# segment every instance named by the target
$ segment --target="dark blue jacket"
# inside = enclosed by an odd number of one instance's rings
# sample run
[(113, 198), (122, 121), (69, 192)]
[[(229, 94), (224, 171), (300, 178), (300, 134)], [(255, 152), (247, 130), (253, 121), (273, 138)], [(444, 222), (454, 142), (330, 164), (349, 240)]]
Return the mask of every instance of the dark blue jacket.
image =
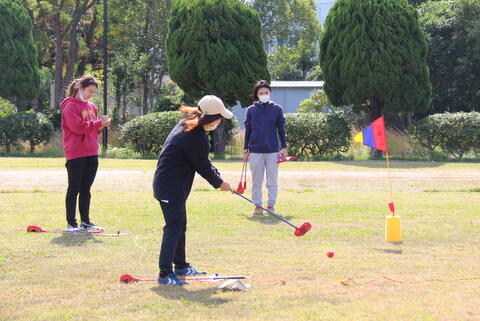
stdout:
[(196, 171), (215, 188), (219, 188), (223, 181), (218, 171), (212, 164), (208, 157), (209, 151), (209, 146), (208, 137), (203, 128), (198, 128), (189, 133), (185, 133), (183, 124), (179, 123), (170, 133), (165, 142), (159, 157), (153, 183), (154, 195), (157, 200), (182, 201), (186, 200), (190, 192)]
[(244, 148), (254, 153), (272, 153), (279, 152), (279, 141), (280, 139), (281, 148), (286, 148), (285, 125), (285, 118), (283, 112), (283, 108), (279, 105), (271, 101), (267, 103), (262, 103), (257, 101), (247, 109), (245, 123), (245, 141)]

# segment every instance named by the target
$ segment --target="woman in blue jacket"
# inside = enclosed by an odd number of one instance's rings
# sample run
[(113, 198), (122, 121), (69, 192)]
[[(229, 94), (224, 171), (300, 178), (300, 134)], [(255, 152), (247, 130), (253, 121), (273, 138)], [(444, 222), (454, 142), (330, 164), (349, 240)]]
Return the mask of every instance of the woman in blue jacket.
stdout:
[[(278, 190), (278, 155), (288, 156), (286, 143), (285, 128), (285, 119), (282, 107), (274, 102), (270, 100), (271, 88), (269, 82), (262, 80), (256, 83), (253, 88), (254, 104), (247, 108), (245, 124), (244, 160), (249, 160), (252, 177), (252, 199), (255, 204), (262, 205), (262, 191), (263, 179), (266, 174), (266, 185), (268, 192), (267, 209), (274, 211)], [(257, 205), (254, 210), (254, 214), (262, 214), (262, 209)]]

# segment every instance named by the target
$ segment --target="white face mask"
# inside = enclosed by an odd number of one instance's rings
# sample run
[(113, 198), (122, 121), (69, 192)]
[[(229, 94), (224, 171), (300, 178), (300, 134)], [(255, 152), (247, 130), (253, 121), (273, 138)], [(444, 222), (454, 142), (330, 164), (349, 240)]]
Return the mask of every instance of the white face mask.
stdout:
[(217, 123), (215, 124), (205, 128), (206, 131), (212, 131), (216, 129), (218, 127), (219, 123)]
[(265, 103), (269, 102), (270, 98), (270, 95), (262, 95), (258, 96), (259, 100), (263, 103)]

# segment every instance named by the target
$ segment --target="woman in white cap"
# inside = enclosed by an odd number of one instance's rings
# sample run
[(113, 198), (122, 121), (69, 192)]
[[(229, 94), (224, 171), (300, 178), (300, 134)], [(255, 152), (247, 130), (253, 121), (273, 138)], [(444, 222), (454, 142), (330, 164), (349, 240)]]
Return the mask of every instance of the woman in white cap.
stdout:
[[(186, 260), (185, 248), (186, 214), (186, 201), (189, 195), (196, 171), (214, 187), (226, 191), (233, 191), (230, 184), (222, 180), (218, 171), (212, 164), (208, 156), (209, 152), (209, 143), (206, 131), (213, 131), (223, 119), (230, 119), (234, 115), (226, 109), (221, 99), (212, 95), (206, 95), (198, 103), (198, 107), (181, 106), (180, 111), (188, 115), (177, 124), (170, 133), (165, 142), (159, 157), (153, 183), (154, 195), (160, 204), (165, 221), (164, 231), (159, 260), (160, 271), (158, 280), (159, 284), (178, 285), (188, 284), (177, 276), (207, 274), (194, 269)], [(171, 269), (174, 263), (175, 270)]]

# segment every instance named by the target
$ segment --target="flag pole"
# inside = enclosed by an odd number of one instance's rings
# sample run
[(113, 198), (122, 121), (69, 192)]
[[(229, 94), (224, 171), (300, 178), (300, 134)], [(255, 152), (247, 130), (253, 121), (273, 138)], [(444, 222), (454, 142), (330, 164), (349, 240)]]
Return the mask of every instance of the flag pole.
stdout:
[[(388, 171), (389, 187), (390, 197), (390, 201), (393, 205), (394, 201), (393, 199), (392, 182), (391, 175), (390, 160), (389, 153), (387, 150), (386, 155), (386, 159)], [(395, 212), (393, 210), (392, 212), (393, 216), (395, 216)]]

